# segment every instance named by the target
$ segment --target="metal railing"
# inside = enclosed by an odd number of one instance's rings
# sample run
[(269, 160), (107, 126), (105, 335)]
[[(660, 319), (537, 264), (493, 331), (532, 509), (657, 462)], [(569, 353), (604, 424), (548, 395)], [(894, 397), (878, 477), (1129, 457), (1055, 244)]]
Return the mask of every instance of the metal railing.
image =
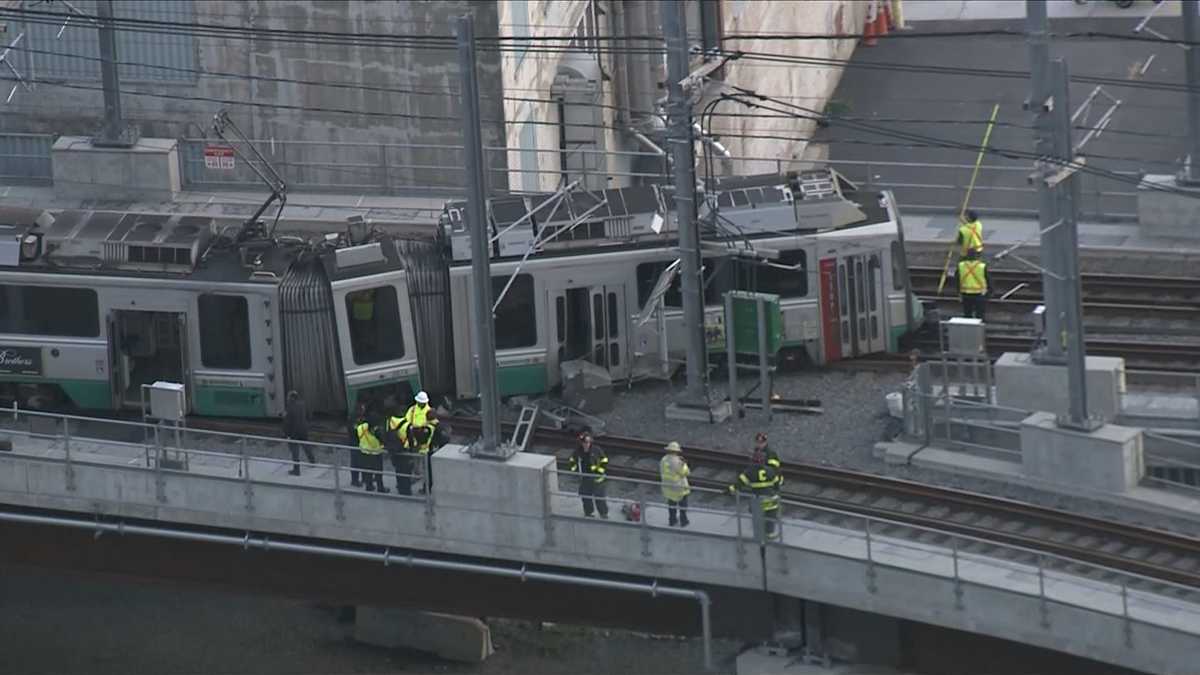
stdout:
[[(864, 582), (870, 592), (878, 592), (876, 569), (885, 568), (946, 579), (954, 585), (957, 606), (962, 606), (963, 586), (994, 587), (1036, 598), (1044, 609), (1050, 603), (1064, 604), (1121, 618), (1128, 632), (1134, 622), (1151, 624), (1186, 634), (1199, 634), (1137, 609), (1142, 603), (1176, 603), (1182, 611), (1195, 612), (1200, 626), (1200, 590), (1035, 550), (877, 517), (812, 505), (796, 500), (782, 500), (782, 517), (774, 519), (775, 535), (769, 536), (760, 503), (754, 497), (693, 487), (688, 511), (693, 524), (686, 530), (668, 529), (661, 523), (667, 506), (657, 482), (608, 478), (609, 501), (616, 506), (637, 504), (642, 517), (635, 522), (614, 518), (595, 525), (639, 529), (642, 557), (651, 557), (661, 532), (733, 542), (741, 554), (739, 567), (751, 565), (759, 556), (745, 553), (763, 546), (772, 560), (782, 560), (780, 574), (792, 573), (786, 561), (790, 551), (813, 551), (866, 564)], [(245, 511), (254, 512), (256, 485), (280, 486), (282, 478), (267, 467), (292, 464), (291, 459), (264, 455), (284, 451), (289, 440), (184, 428), (164, 434), (160, 425), (19, 410), (0, 413), (0, 434), (14, 440), (12, 452), (3, 454), (23, 461), (61, 463), (66, 469), (65, 493), (77, 492), (76, 472), (92, 466), (153, 473), (160, 500), (167, 483), (187, 474), (244, 482)], [(365, 494), (368, 498), (398, 500), (403, 503), (423, 504), (430, 524), (435, 509), (448, 509), (537, 521), (550, 532), (556, 520), (584, 521), (581, 511), (560, 507), (562, 499), (580, 499), (578, 491), (545, 488), (543, 515), (494, 512), (436, 503), (436, 480), (432, 491), (416, 496)], [(342, 475), (349, 470), (340, 458), (350, 447), (308, 442), (315, 451), (333, 457), (330, 464), (302, 465), (333, 470), (330, 475), (289, 480), (294, 489), (332, 491), (338, 510), (346, 489)], [(1063, 589), (1064, 585), (1081, 585), (1103, 592), (1109, 601), (1082, 602)], [(158, 458), (165, 451), (185, 453), (183, 464), (147, 460), (147, 452)], [(22, 448), (23, 439), (53, 442), (54, 453), (44, 446)], [(980, 563), (1005, 572), (990, 579), (979, 570)], [(225, 450), (199, 449), (191, 443), (219, 444)], [(726, 499), (725, 506), (695, 502)], [(108, 435), (98, 438), (93, 435), (107, 427)], [(847, 538), (861, 545), (846, 547)], [(900, 555), (901, 550), (921, 555)]]
[(53, 182), (51, 151), (56, 136), (45, 134), (5, 133), (0, 133), (0, 182), (12, 184), (49, 185)]
[[(444, 144), (349, 142), (253, 139), (294, 191), (370, 194), (431, 193), (452, 197), (464, 194), (465, 166), (462, 145)], [(847, 160), (798, 161), (788, 158), (733, 156), (730, 161), (758, 172), (782, 172), (825, 165), (835, 167), (866, 190), (892, 190), (903, 205), (912, 211), (953, 212), (974, 166), (957, 163)], [(1036, 217), (1036, 189), (1027, 184), (1028, 166), (991, 164), (980, 166), (980, 177), (974, 189), (976, 207), (990, 214)], [(11, 183), (51, 184), (53, 135), (0, 133), (0, 180)], [(1080, 215), (1087, 220), (1136, 220), (1136, 189), (1128, 180), (1140, 178), (1137, 172), (1113, 172), (1115, 177), (1082, 174)], [(560, 173), (556, 167), (560, 149), (489, 146), (484, 149), (491, 185), (518, 190), (523, 186), (522, 174), (534, 173), (554, 184)], [(203, 154), (209, 139), (180, 138), (178, 148), (182, 183), (187, 190), (252, 189), (260, 185), (255, 173), (240, 162), (232, 169), (208, 169)], [(607, 179), (647, 180), (663, 178), (662, 158), (654, 152), (571, 149), (570, 154), (595, 157), (597, 184), (608, 185)], [(523, 153), (552, 158), (535, 169), (508, 168), (510, 158)], [(608, 169), (613, 160), (628, 169)], [(921, 180), (913, 180), (914, 169), (922, 172)], [(637, 171), (634, 166), (656, 167)]]

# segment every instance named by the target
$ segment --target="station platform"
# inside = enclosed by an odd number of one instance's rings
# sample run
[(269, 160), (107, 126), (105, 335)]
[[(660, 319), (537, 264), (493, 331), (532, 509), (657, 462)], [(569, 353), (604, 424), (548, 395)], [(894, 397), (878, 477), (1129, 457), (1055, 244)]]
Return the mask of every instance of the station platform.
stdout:
[[(1146, 235), (1136, 223), (1098, 223), (1080, 222), (1078, 226), (1081, 270), (1090, 273), (1137, 274), (1163, 276), (1193, 276), (1200, 267), (1200, 240)], [(902, 212), (906, 246), (910, 254), (909, 265), (941, 265), (950, 246), (956, 237), (958, 222), (954, 214), (926, 214)], [(1040, 243), (1038, 222), (1032, 218), (990, 217), (981, 217), (984, 226), (985, 256), (991, 263), (996, 255), (1018, 244), (1014, 253), (1036, 262)], [(1022, 264), (1010, 257), (1001, 267), (1016, 267)]]

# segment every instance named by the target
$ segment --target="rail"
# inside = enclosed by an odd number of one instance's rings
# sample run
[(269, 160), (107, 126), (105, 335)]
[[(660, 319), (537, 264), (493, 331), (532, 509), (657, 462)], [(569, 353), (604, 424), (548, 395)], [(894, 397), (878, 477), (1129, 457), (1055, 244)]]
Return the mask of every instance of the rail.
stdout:
[[(964, 535), (956, 532), (785, 499), (776, 537), (768, 536), (762, 510), (752, 496), (723, 497), (718, 491), (694, 489), (697, 501), (727, 499), (727, 505), (697, 503), (689, 508), (693, 522), (686, 535), (734, 542), (739, 548), (759, 547), (771, 557), (784, 560), (800, 551), (814, 551), (864, 563), (869, 571), (865, 583), (871, 588), (875, 581), (874, 570), (885, 568), (914, 572), (950, 581), (960, 604), (964, 586), (998, 588), (1035, 598), (1045, 609), (1051, 602), (1118, 617), (1125, 623), (1128, 638), (1133, 623), (1149, 624), (1187, 635), (1200, 635), (1200, 608), (1197, 588), (1030, 548)], [(192, 476), (244, 483), (245, 511), (252, 514), (256, 507), (255, 487), (285, 483), (294, 488), (343, 495), (345, 466), (338, 459), (347, 448), (314, 443), (335, 459), (333, 464), (315, 464), (324, 474), (287, 480), (264, 467), (292, 461), (249, 453), (279, 450), (288, 440), (187, 429), (162, 433), (162, 426), (13, 409), (2, 416), (0, 431), (14, 442), (11, 451), (0, 456), (23, 462), (48, 463), (64, 466), (62, 492), (77, 493), (76, 473), (96, 467), (153, 474), (160, 496), (174, 482)], [(638, 504), (642, 517), (636, 522), (614, 519), (603, 526), (635, 529), (642, 543), (642, 558), (661, 532), (681, 533), (663, 523), (666, 501), (653, 493), (655, 482), (609, 478), (615, 506)], [(586, 521), (573, 502), (580, 496), (574, 491), (544, 487), (546, 510), (540, 517), (506, 512), (503, 516), (538, 521), (538, 526), (552, 528), (552, 521)], [(367, 499), (390, 499), (424, 509), (428, 518), (437, 509), (471, 510), (438, 503), (435, 488), (422, 496), (363, 494)], [(1154, 613), (1163, 608), (1194, 613), (1198, 621), (1165, 620)], [(200, 450), (182, 442), (209, 441), (238, 446), (235, 451)], [(184, 453), (188, 460), (182, 463), (147, 460), (147, 439), (152, 439), (151, 457), (171, 457), (170, 453)], [(998, 578), (984, 572), (999, 567), (1006, 571)], [(859, 545), (849, 552), (844, 544), (848, 537)], [(109, 438), (94, 436), (110, 424)], [(791, 572), (785, 562), (782, 574)]]

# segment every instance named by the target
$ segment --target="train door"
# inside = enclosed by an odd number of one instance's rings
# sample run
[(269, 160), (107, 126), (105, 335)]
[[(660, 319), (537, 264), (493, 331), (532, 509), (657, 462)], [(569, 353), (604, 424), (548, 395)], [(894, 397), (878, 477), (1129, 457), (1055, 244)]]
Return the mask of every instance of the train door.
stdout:
[(626, 334), (625, 295), (623, 285), (596, 285), (562, 289), (553, 293), (553, 305), (555, 309), (555, 339), (557, 347), (557, 363), (578, 359), (583, 359), (607, 369), (614, 379), (624, 378), (629, 371), (625, 351)]
[[(332, 284), (335, 312), (339, 328), (339, 341), (348, 401), (351, 406), (360, 400), (383, 407), (407, 403), (413, 393), (411, 384), (418, 379), (417, 359), (408, 294), (402, 273), (394, 272), (339, 281)], [(314, 354), (311, 358), (322, 358)]]
[(142, 385), (163, 381), (185, 384), (190, 389), (187, 345), (186, 314), (182, 312), (130, 310), (116, 310), (110, 315), (109, 324), (112, 388), (118, 406), (128, 408), (140, 408), (142, 404)]
[(819, 262), (820, 278), (820, 307), (823, 330), (824, 358), (825, 362), (835, 362), (842, 358), (842, 346), (843, 322), (839, 292), (839, 273), (837, 258), (825, 258)]

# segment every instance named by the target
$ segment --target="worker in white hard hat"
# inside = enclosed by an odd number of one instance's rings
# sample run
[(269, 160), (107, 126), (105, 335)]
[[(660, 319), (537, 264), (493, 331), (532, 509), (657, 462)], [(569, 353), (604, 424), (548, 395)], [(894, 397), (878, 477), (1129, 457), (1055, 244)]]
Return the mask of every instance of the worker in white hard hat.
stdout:
[[(423, 390), (419, 390), (414, 398), (414, 403), (406, 410), (401, 428), (401, 436), (407, 444), (407, 430), (414, 427), (429, 427), (430, 438), (436, 437), (438, 420), (430, 405), (430, 396)], [(419, 478), (419, 482), (427, 486), (429, 479), (429, 450), (421, 454), (425, 455), (425, 461), (418, 461), (414, 475)]]
[[(660, 461), (660, 468), (661, 488), (668, 505), (669, 526), (687, 527), (689, 523), (687, 512), (687, 498), (690, 491), (690, 486), (688, 480), (690, 469), (681, 453), (682, 449), (678, 442), (672, 441), (665, 447), (666, 453)], [(678, 510), (678, 520), (676, 516)]]

